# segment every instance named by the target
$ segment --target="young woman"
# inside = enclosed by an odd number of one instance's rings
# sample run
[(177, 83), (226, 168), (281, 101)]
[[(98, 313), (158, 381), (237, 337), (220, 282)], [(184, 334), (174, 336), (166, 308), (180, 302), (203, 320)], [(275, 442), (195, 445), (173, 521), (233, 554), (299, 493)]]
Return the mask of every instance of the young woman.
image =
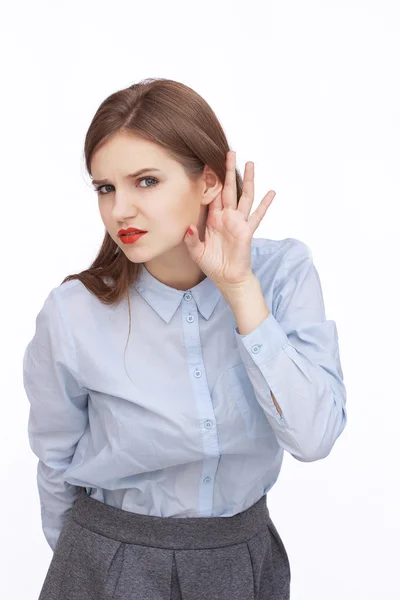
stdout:
[[(106, 232), (98, 255), (88, 270), (67, 277), (49, 294), (36, 319), (36, 331), (24, 353), (24, 385), (31, 406), (28, 429), (31, 448), (39, 459), (37, 477), (44, 534), (54, 553), (38, 600), (267, 600), (289, 599), (291, 568), (285, 546), (268, 512), (267, 494), (278, 478), (285, 450), (300, 461), (317, 461), (327, 456), (346, 425), (346, 397), (335, 322), (326, 319), (320, 280), (307, 244), (290, 237), (279, 241), (253, 237), (275, 194), (271, 189), (250, 216), (254, 198), (254, 164), (247, 161), (243, 181), (220, 123), (209, 105), (189, 87), (171, 80), (151, 78), (112, 94), (97, 110), (85, 139), (85, 158)], [(130, 331), (122, 353), (128, 318)]]

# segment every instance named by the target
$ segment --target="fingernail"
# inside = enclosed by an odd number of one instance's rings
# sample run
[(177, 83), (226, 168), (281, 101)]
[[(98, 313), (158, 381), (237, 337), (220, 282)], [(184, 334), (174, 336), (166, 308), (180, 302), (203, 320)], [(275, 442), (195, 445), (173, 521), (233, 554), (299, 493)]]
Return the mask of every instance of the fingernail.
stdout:
[(193, 235), (194, 233), (192, 229), (191, 228), (190, 226), (187, 230), (187, 232), (189, 235)]

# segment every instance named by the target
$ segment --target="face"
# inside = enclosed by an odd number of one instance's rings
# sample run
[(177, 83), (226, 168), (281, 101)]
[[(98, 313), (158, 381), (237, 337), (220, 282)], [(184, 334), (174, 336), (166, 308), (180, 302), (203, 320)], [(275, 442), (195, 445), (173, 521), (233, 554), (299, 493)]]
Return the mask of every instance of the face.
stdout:
[[(132, 135), (118, 133), (108, 140), (94, 153), (91, 163), (91, 170), (93, 187), (97, 189), (99, 210), (103, 222), (109, 234), (129, 260), (136, 263), (145, 263), (147, 269), (164, 282), (169, 277), (171, 281), (185, 271), (193, 277), (196, 271), (194, 263), (189, 257), (183, 238), (190, 223), (194, 223), (199, 228), (200, 240), (204, 232), (207, 206), (217, 195), (222, 187), (215, 175), (207, 167), (202, 177), (196, 183), (189, 179), (180, 163), (171, 158), (167, 151), (159, 145)], [(124, 244), (118, 235), (118, 230), (134, 227), (148, 232), (131, 244)], [(144, 167), (149, 169), (134, 177), (129, 176)], [(106, 183), (96, 182), (105, 179)]]

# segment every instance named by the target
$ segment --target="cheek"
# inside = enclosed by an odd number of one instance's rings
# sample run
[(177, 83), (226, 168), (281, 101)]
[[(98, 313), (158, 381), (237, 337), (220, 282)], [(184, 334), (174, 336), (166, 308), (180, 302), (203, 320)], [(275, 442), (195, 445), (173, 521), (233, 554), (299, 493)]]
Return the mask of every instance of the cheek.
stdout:
[(109, 211), (107, 211), (105, 205), (99, 201), (98, 204), (99, 213), (104, 224), (110, 221)]
[(190, 206), (188, 202), (182, 202), (184, 201), (169, 206), (169, 209), (158, 213), (153, 220), (158, 223), (159, 227), (172, 233), (180, 232), (190, 221), (192, 217), (193, 210), (190, 210)]

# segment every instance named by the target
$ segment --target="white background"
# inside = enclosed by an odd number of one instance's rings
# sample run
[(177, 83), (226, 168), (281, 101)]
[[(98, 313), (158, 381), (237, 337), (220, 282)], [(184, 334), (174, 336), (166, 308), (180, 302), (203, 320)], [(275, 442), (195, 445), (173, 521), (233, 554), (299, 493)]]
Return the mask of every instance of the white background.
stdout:
[(0, 6), (1, 100), (1, 327), (2, 347), (0, 551), (0, 596), (9, 600), (37, 600), (52, 554), (41, 530), (39, 501), (36, 486), (36, 458), (28, 446), (27, 425), (29, 406), (22, 384), (22, 355), (35, 330), (35, 318), (51, 289), (59, 285), (66, 275), (84, 270), (94, 260), (105, 230), (82, 158), (85, 133), (99, 104), (111, 93), (148, 77), (165, 77), (181, 81), (202, 95), (219, 116), (242, 176), (246, 160), (255, 161), (255, 208), (270, 188), (277, 194), (254, 237), (297, 238), (310, 246), (323, 288), (327, 318), (336, 321), (347, 394), (348, 424), (327, 459), (303, 464), (286, 453), (279, 479), (267, 497), (270, 511), (289, 555), (292, 573), (291, 600), (392, 600), (400, 598), (399, 551), (399, 275), (400, 5), (394, 1), (211, 1), (193, 2), (7, 1)]

